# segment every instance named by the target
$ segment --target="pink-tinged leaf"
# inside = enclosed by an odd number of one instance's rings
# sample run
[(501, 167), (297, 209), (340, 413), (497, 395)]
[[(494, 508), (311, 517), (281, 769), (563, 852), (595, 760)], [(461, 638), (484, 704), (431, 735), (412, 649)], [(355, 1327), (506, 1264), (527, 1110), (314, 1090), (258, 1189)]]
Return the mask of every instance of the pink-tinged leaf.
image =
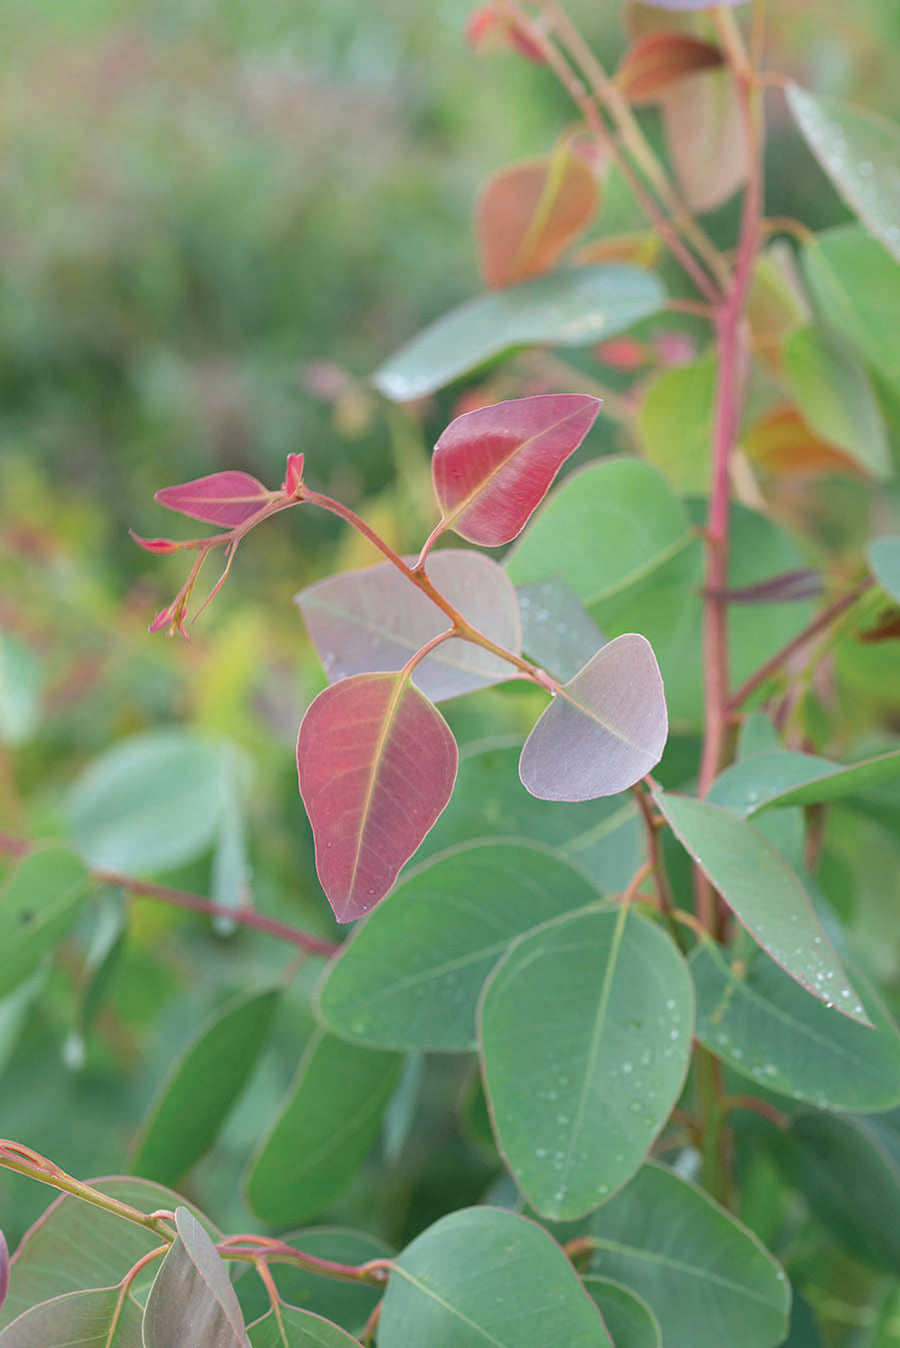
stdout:
[(183, 549), (187, 544), (164, 538), (148, 539), (136, 534), (133, 530), (129, 530), (130, 537), (143, 549), (154, 554), (169, 554)]
[(449, 425), (437, 442), (432, 461), (433, 484), (446, 524), (467, 540), (485, 546), (498, 546), (514, 539), (545, 496), (560, 466), (578, 448), (597, 417), (601, 400), (587, 395), (541, 395), (498, 403), (460, 416)]
[(303, 484), (304, 454), (300, 453), (293, 453), (288, 455), (287, 460), (285, 478), (283, 485), (283, 491), (288, 496), (293, 496)]
[(7, 1243), (1, 1229), (0, 1232), (0, 1307), (2, 1307), (7, 1295), (9, 1283), (9, 1269), (10, 1263)]
[(471, 49), (484, 53), (500, 47), (510, 47), (534, 63), (542, 64), (546, 61), (543, 52), (529, 37), (508, 20), (494, 10), (489, 3), (477, 7), (472, 13), (466, 25), (466, 39)]
[(244, 472), (229, 470), (203, 477), (175, 486), (162, 489), (155, 494), (155, 500), (167, 508), (195, 519), (234, 529), (244, 524), (271, 503), (272, 495), (264, 485), (255, 478)]
[[(359, 673), (399, 671), (418, 649), (450, 626), (449, 618), (390, 562), (330, 577), (305, 589), (295, 597), (310, 636), (331, 683)], [(521, 651), (521, 622), (517, 596), (507, 573), (490, 558), (476, 552), (449, 549), (431, 554), (426, 571), (437, 588), (476, 629), (496, 643), (518, 655)], [(413, 682), (431, 701), (439, 701), (511, 678), (515, 672), (508, 662), (471, 643), (454, 638), (441, 645), (414, 670)]]
[(438, 711), (406, 677), (389, 674), (364, 674), (345, 679), (321, 692), (308, 709), (300, 726), (297, 750), (300, 791), (313, 829), (318, 877), (340, 923), (363, 916), (389, 892), (402, 866), (418, 847), (449, 801), (456, 775), (458, 752), (452, 733)]
[(674, 31), (654, 31), (639, 39), (625, 54), (616, 75), (616, 81), (623, 93), (632, 103), (640, 104), (654, 101), (680, 79), (703, 70), (717, 67), (723, 63), (722, 53), (717, 47), (691, 35)]
[(636, 634), (623, 634), (603, 647), (558, 693), (533, 728), (523, 748), (520, 763), (520, 780), (533, 795), (546, 800), (578, 801), (616, 794), (634, 785), (660, 761), (667, 737), (668, 723), (662, 680), (653, 650), (645, 638)]
[(661, 97), (661, 107), (668, 147), (683, 196), (694, 211), (705, 212), (714, 209), (730, 198), (746, 180), (749, 169), (747, 142), (739, 95), (730, 70), (711, 70), (686, 77), (673, 84)]

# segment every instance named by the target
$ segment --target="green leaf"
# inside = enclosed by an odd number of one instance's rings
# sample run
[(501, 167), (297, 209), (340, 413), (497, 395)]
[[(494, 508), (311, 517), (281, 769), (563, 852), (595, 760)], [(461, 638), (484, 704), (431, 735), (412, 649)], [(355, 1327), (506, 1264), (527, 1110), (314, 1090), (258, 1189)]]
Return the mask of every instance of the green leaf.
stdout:
[(383, 1111), (396, 1085), (403, 1062), (402, 1056), (360, 1049), (320, 1030), (309, 1041), (287, 1099), (254, 1159), (247, 1184), (247, 1194), (254, 1211), (265, 1220), (280, 1224), (301, 1220), (326, 1208), (349, 1185), (378, 1135)]
[(484, 840), (505, 837), (530, 839), (553, 847), (574, 865), (578, 866), (602, 893), (620, 893), (645, 857), (642, 822), (632, 798), (607, 798), (585, 803), (558, 803), (551, 809), (528, 793), (518, 777), (519, 741), (511, 745), (499, 742), (477, 743), (462, 753), (455, 792), (448, 807), (416, 853), (416, 861), (475, 838)]
[(881, 587), (896, 601), (900, 604), (900, 536), (886, 536), (875, 540), (869, 546), (867, 554), (870, 566), (875, 577)]
[(645, 392), (638, 416), (637, 427), (645, 455), (665, 476), (677, 492), (687, 495), (704, 496), (709, 492), (713, 411), (717, 365), (713, 356), (705, 356), (697, 361), (665, 370), (654, 378)]
[(627, 1181), (638, 1169), (681, 1093), (689, 1061), (693, 1016), (693, 994), (687, 967), (669, 937), (647, 920), (621, 906), (618, 911), (589, 911), (552, 921), (519, 939), (503, 959), (486, 985), (478, 1017), (485, 1086), (498, 1142), (521, 1191), (540, 1214), (558, 1221), (581, 1217)]
[[(361, 1331), (382, 1295), (382, 1289), (372, 1285), (320, 1276), (308, 1270), (286, 1264), (273, 1263), (271, 1268), (279, 1293), (286, 1302), (299, 1305), (354, 1334)], [(339, 1263), (358, 1265), (376, 1258), (391, 1257), (394, 1252), (388, 1245), (369, 1234), (336, 1227), (322, 1227), (291, 1232), (283, 1238), (288, 1244), (309, 1254)]]
[(538, 1225), (514, 1213), (485, 1207), (464, 1209), (446, 1216), (424, 1231), (398, 1258), (385, 1295), (378, 1333), (383, 1348), (534, 1348), (538, 1345), (564, 1345), (568, 1348), (613, 1348), (600, 1314), (559, 1245)]
[(760, 951), (730, 966), (719, 948), (706, 943), (696, 948), (690, 959), (697, 1000), (696, 1038), (737, 1072), (770, 1090), (826, 1108), (853, 1111), (879, 1111), (900, 1104), (900, 1035), (883, 1003), (859, 972), (855, 980), (873, 1029), (834, 1014), (812, 998)]
[(754, 826), (718, 805), (658, 790), (656, 801), (680, 842), (753, 937), (789, 975), (814, 996), (852, 1019), (868, 1025), (866, 1014), (841, 965), (800, 879), (770, 842)]
[(583, 607), (577, 595), (570, 585), (556, 576), (547, 580), (534, 582), (518, 587), (522, 629), (523, 650), (537, 663), (564, 683), (572, 678), (604, 644), (604, 638), (596, 624)]
[(4, 996), (33, 974), (41, 962), (67, 934), (73, 925), (92, 882), (89, 872), (74, 854), (58, 846), (47, 846), (33, 851), (19, 862), (0, 891), (0, 997)]
[(616, 1348), (663, 1348), (661, 1330), (656, 1316), (647, 1304), (635, 1293), (621, 1284), (612, 1280), (595, 1276), (586, 1276), (583, 1280), (585, 1288), (599, 1307)]
[(39, 1304), (27, 1311), (0, 1333), (0, 1348), (87, 1348), (142, 1348), (141, 1310), (128, 1296), (123, 1301), (120, 1287), (76, 1291)]
[(265, 1043), (279, 1000), (279, 990), (268, 990), (237, 999), (207, 1022), (173, 1067), (142, 1135), (132, 1165), (132, 1173), (174, 1185), (213, 1144), (230, 1110), (246, 1084)]
[(770, 808), (806, 805), (829, 802), (853, 795), (900, 774), (900, 748), (856, 763), (842, 765), (811, 755), (788, 751), (780, 751), (760, 754), (732, 765), (715, 782), (709, 796), (710, 800), (744, 817), (750, 817)]
[(0, 742), (14, 746), (25, 743), (37, 729), (41, 713), (41, 695), (44, 678), (42, 669), (31, 649), (9, 633), (0, 632)]
[(584, 876), (546, 848), (523, 842), (472, 843), (434, 860), (402, 882), (363, 923), (327, 970), (317, 998), (319, 1018), (335, 1033), (358, 1042), (390, 1049), (464, 1050), (476, 1047), (475, 1008), (481, 988), (497, 961), (516, 937), (548, 919), (588, 904), (598, 896)]
[(353, 1348), (358, 1348), (358, 1340), (351, 1337), (340, 1328), (317, 1315), (290, 1305), (280, 1305), (277, 1314), (274, 1310), (250, 1327), (249, 1337), (252, 1348)]
[(784, 370), (791, 392), (806, 421), (828, 443), (844, 451), (864, 470), (877, 478), (890, 477), (892, 466), (885, 424), (870, 378), (850, 347), (836, 334), (822, 328), (806, 326), (790, 334), (783, 347)]
[[(106, 1287), (120, 1283), (134, 1264), (160, 1244), (159, 1237), (146, 1229), (67, 1194), (55, 1200), (26, 1235), (16, 1254), (9, 1293), (0, 1311), (0, 1327), (6, 1326), (18, 1315), (45, 1300), (89, 1287)], [(170, 1190), (142, 1179), (114, 1178), (94, 1181), (92, 1188), (148, 1213), (159, 1210), (171, 1211), (184, 1200)]]
[(816, 97), (794, 83), (787, 86), (787, 101), (796, 122), (808, 145), (840, 194), (869, 230), (900, 261), (900, 127), (876, 113), (847, 104), (832, 98)]
[(646, 1301), (660, 1322), (665, 1348), (769, 1348), (782, 1342), (787, 1333), (790, 1292), (783, 1271), (754, 1236), (703, 1192), (654, 1163), (644, 1167), (627, 1187), (597, 1211), (590, 1220), (590, 1232), (599, 1243), (590, 1267), (596, 1272), (626, 1284)]
[(172, 1348), (183, 1343), (189, 1332), (191, 1348), (249, 1348), (240, 1306), (226, 1268), (208, 1234), (187, 1209), (179, 1206), (175, 1211), (178, 1236), (165, 1256), (148, 1298), (143, 1321), (143, 1348)]
[(858, 226), (845, 226), (818, 234), (802, 254), (805, 274), (820, 312), (828, 324), (846, 337), (870, 367), (876, 370), (892, 385), (900, 382), (900, 341), (895, 320), (900, 307), (900, 266), (881, 245)]
[(615, 334), (660, 309), (666, 298), (663, 286), (654, 274), (632, 266), (610, 264), (560, 270), (516, 286), (483, 294), (438, 319), (399, 350), (373, 374), (373, 383), (390, 400), (403, 402), (430, 394), (511, 348), (524, 345), (583, 346)]
[(608, 458), (569, 476), (538, 510), (505, 562), (514, 584), (520, 585), (556, 576), (565, 580), (584, 604), (591, 606), (624, 590), (649, 575), (690, 544), (689, 522), (682, 506), (658, 470), (635, 458)]

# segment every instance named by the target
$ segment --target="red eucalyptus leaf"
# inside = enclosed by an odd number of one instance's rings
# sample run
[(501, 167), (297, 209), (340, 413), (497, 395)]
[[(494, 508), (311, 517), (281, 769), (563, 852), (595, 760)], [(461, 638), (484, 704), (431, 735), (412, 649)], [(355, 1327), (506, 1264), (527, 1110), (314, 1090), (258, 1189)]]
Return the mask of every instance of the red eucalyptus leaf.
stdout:
[(437, 442), (432, 461), (433, 484), (446, 524), (467, 540), (485, 546), (499, 546), (515, 538), (548, 491), (561, 464), (578, 448), (599, 413), (600, 399), (584, 395), (541, 395), (498, 403), (463, 415), (449, 425)]
[(546, 800), (577, 801), (616, 794), (634, 785), (660, 761), (667, 737), (668, 723), (662, 680), (653, 650), (645, 638), (636, 634), (625, 634), (606, 644), (560, 692), (535, 724), (523, 748), (520, 763), (520, 780), (533, 795)]
[(130, 537), (143, 549), (155, 554), (169, 554), (183, 549), (186, 545), (185, 543), (163, 538), (148, 539), (136, 534), (133, 530), (129, 530)]
[(722, 53), (716, 46), (688, 34), (676, 31), (656, 31), (647, 34), (636, 42), (626, 53), (619, 67), (616, 78), (623, 93), (632, 103), (639, 104), (654, 101), (674, 84), (688, 75), (719, 66), (723, 63)]
[(190, 517), (229, 528), (239, 527), (255, 516), (271, 502), (272, 495), (262, 483), (248, 474), (239, 471), (229, 470), (196, 479), (183, 484), (162, 489), (155, 494), (155, 500), (168, 508)]
[(478, 51), (488, 51), (495, 47), (511, 47), (536, 64), (543, 64), (545, 59), (541, 50), (523, 33), (512, 23), (494, 9), (491, 4), (484, 4), (477, 7), (472, 13), (466, 25), (466, 40), (472, 49)]
[(300, 727), (297, 750), (300, 791), (313, 828), (318, 876), (339, 922), (348, 922), (365, 914), (389, 892), (400, 870), (439, 817), (451, 796), (459, 757), (453, 735), (439, 712), (404, 675), (366, 674), (348, 678), (322, 691), (307, 710)]
[(283, 485), (283, 491), (288, 496), (293, 496), (302, 485), (304, 462), (304, 453), (293, 453), (288, 455), (287, 459), (285, 479)]

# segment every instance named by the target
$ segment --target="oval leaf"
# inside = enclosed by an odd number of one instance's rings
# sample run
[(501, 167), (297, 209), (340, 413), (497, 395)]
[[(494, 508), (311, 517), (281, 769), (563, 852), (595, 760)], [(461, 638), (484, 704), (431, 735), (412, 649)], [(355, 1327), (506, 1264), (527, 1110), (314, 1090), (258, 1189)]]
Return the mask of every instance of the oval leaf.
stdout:
[(481, 188), (476, 206), (475, 228), (479, 246), (481, 270), (486, 285), (493, 288), (520, 282), (551, 269), (567, 247), (590, 223), (599, 205), (596, 177), (583, 157), (563, 144), (555, 153), (544, 158), (511, 166), (491, 176)]
[(273, 1311), (249, 1328), (249, 1337), (252, 1348), (358, 1348), (359, 1341), (351, 1337), (339, 1327), (317, 1315), (290, 1305), (281, 1304), (277, 1314)]
[(809, 147), (839, 193), (875, 237), (900, 261), (900, 128), (893, 122), (873, 112), (846, 104), (836, 99), (815, 96), (796, 84), (787, 87), (787, 101), (796, 122)]
[(385, 1294), (378, 1335), (389, 1348), (498, 1348), (533, 1348), (539, 1344), (565, 1344), (567, 1348), (613, 1348), (599, 1311), (586, 1293), (569, 1260), (548, 1233), (534, 1223), (511, 1212), (479, 1206), (451, 1213), (427, 1229), (398, 1257)]
[(688, 76), (671, 85), (660, 100), (667, 145), (683, 196), (694, 212), (706, 212), (714, 209), (730, 198), (747, 179), (749, 164), (741, 101), (736, 82), (729, 70), (713, 70)]
[(457, 746), (448, 726), (432, 704), (403, 675), (369, 674), (348, 678), (324, 690), (309, 707), (301, 723), (297, 748), (299, 787), (314, 832), (318, 876), (339, 922), (351, 921), (369, 911), (390, 890), (399, 871), (437, 819), (451, 796), (457, 768)]
[(690, 963), (697, 997), (697, 1039), (739, 1073), (770, 1090), (826, 1108), (877, 1112), (900, 1104), (900, 1035), (882, 1002), (858, 973), (855, 977), (872, 1027), (860, 1025), (844, 1017), (835, 1017), (819, 1002), (808, 997), (797, 983), (759, 952), (730, 966), (719, 948), (705, 943), (693, 952)]
[(522, 1192), (538, 1212), (557, 1221), (582, 1217), (635, 1174), (681, 1093), (689, 1062), (693, 1019), (693, 993), (687, 967), (668, 937), (647, 920), (622, 908), (617, 912), (588, 911), (551, 922), (519, 939), (502, 960), (486, 985), (479, 1013), (479, 1032), (486, 1092), (498, 1142)]
[[(390, 562), (357, 571), (340, 574), (317, 582), (295, 597), (315, 649), (331, 682), (360, 673), (399, 671), (415, 652), (450, 626), (447, 616)], [(430, 555), (427, 573), (437, 588), (473, 627), (496, 643), (517, 654), (521, 651), (521, 625), (515, 591), (504, 570), (490, 558), (471, 551), (448, 549)], [(508, 679), (515, 673), (507, 661), (469, 642), (453, 639), (442, 644), (416, 667), (411, 679), (426, 697), (436, 702)]]
[(141, 1312), (137, 1305), (117, 1287), (71, 1293), (36, 1305), (19, 1317), (0, 1334), (0, 1348), (92, 1348), (142, 1348)]
[(760, 946), (807, 991), (851, 1019), (868, 1026), (869, 1020), (841, 965), (800, 879), (762, 833), (717, 804), (660, 791), (656, 793), (657, 804), (687, 851)]
[(628, 1186), (595, 1213), (589, 1227), (598, 1244), (590, 1269), (625, 1284), (647, 1302), (660, 1323), (665, 1348), (772, 1348), (787, 1336), (790, 1290), (783, 1272), (753, 1234), (699, 1189), (653, 1163), (644, 1167)]
[(494, 965), (513, 940), (532, 927), (596, 900), (596, 892), (585, 876), (543, 847), (517, 842), (473, 843), (440, 857), (405, 879), (366, 921), (327, 970), (317, 998), (320, 1018), (337, 1034), (381, 1048), (464, 1051), (476, 1047), (475, 1008), (481, 988)]
[(521, 781), (532, 794), (546, 800), (578, 801), (616, 794), (635, 784), (660, 760), (667, 737), (668, 725), (662, 681), (652, 648), (643, 636), (626, 633), (605, 645), (574, 678), (564, 685), (532, 729), (523, 749), (520, 762)]
[(143, 1319), (143, 1348), (180, 1348), (189, 1332), (192, 1348), (250, 1348), (240, 1307), (226, 1268), (207, 1233), (186, 1208), (178, 1207), (175, 1212), (178, 1235), (165, 1257), (150, 1291)]
[(260, 481), (244, 472), (230, 470), (205, 476), (179, 485), (161, 489), (155, 495), (154, 499), (163, 506), (194, 519), (223, 526), (229, 529), (243, 525), (271, 503), (273, 495)]
[(784, 368), (791, 391), (805, 419), (817, 434), (850, 457), (857, 466), (870, 475), (880, 478), (889, 477), (893, 468), (883, 417), (868, 374), (847, 344), (835, 334), (808, 325), (792, 333), (784, 344), (783, 353)]
[(654, 101), (675, 83), (686, 76), (721, 65), (723, 61), (722, 53), (716, 46), (685, 33), (664, 30), (646, 34), (627, 51), (617, 71), (616, 80), (626, 98), (633, 103), (638, 104)]
[(589, 395), (566, 395), (542, 395), (503, 402), (474, 410), (455, 419), (438, 438), (432, 460), (432, 479), (445, 524), (467, 540), (485, 546), (497, 546), (513, 540), (545, 496), (560, 466), (579, 446), (595, 420), (601, 403)]
[(372, 381), (388, 399), (402, 402), (428, 395), (510, 348), (523, 345), (585, 346), (622, 330), (660, 309), (666, 298), (661, 282), (650, 272), (631, 266), (606, 264), (561, 271), (497, 292), (480, 296), (434, 322), (377, 370)]
[(92, 882), (89, 872), (75, 854), (56, 846), (42, 847), (26, 856), (19, 862), (0, 891), (0, 997), (5, 996), (34, 973), (41, 961), (66, 935), (74, 923)]
[(247, 1185), (248, 1198), (255, 1212), (266, 1221), (284, 1225), (314, 1215), (328, 1207), (354, 1177), (379, 1133), (381, 1115), (397, 1083), (402, 1063), (401, 1056), (364, 1050), (319, 1031), (309, 1041), (287, 1099), (254, 1160)]
[(659, 1323), (649, 1306), (631, 1290), (612, 1280), (595, 1276), (588, 1276), (583, 1279), (586, 1289), (598, 1305), (616, 1348), (663, 1348)]

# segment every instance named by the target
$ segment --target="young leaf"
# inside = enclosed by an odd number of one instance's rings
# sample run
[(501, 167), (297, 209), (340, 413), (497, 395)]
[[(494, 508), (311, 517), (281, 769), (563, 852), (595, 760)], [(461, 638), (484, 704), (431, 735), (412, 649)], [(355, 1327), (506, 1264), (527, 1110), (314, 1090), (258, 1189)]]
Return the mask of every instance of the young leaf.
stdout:
[(647, 1304), (635, 1293), (618, 1282), (596, 1276), (590, 1275), (583, 1278), (585, 1288), (598, 1305), (616, 1348), (663, 1348), (661, 1330), (656, 1316)]
[(358, 1348), (359, 1341), (351, 1337), (336, 1325), (309, 1311), (285, 1304), (281, 1304), (277, 1313), (273, 1310), (249, 1328), (249, 1338), (252, 1348)]
[(79, 1291), (45, 1301), (26, 1311), (0, 1333), (0, 1348), (92, 1348), (142, 1348), (141, 1312), (138, 1306), (117, 1287)]
[(307, 710), (299, 731), (297, 754), (300, 791), (314, 832), (318, 876), (339, 922), (352, 921), (371, 909), (390, 890), (400, 870), (439, 816), (451, 795), (457, 767), (457, 745), (447, 725), (432, 704), (403, 675), (369, 674), (347, 678), (322, 691)]
[(796, 983), (760, 952), (730, 966), (717, 946), (706, 944), (695, 949), (690, 960), (697, 998), (696, 1038), (737, 1072), (769, 1090), (825, 1108), (861, 1112), (885, 1110), (900, 1104), (900, 1035), (883, 1003), (858, 971), (853, 976), (873, 1029), (832, 1014), (822, 1003), (809, 997)]
[(595, 421), (600, 405), (598, 398), (573, 393), (569, 395), (540, 395), (498, 403), (466, 413), (454, 420), (439, 437), (432, 457), (432, 479), (445, 524), (467, 540), (485, 546), (506, 544), (518, 534), (546, 494), (560, 466), (577, 449)]
[(873, 235), (900, 261), (900, 127), (876, 113), (834, 99), (815, 96), (796, 84), (790, 84), (787, 90), (787, 101), (796, 123), (811, 150), (843, 198)]
[(320, 1031), (309, 1041), (287, 1099), (254, 1159), (247, 1183), (247, 1194), (252, 1208), (264, 1220), (281, 1225), (311, 1217), (329, 1206), (354, 1177), (378, 1135), (382, 1112), (396, 1085), (403, 1062), (401, 1056), (361, 1049)]
[(646, 639), (636, 634), (625, 634), (606, 644), (573, 679), (563, 686), (534, 726), (524, 746), (520, 761), (520, 778), (528, 790), (543, 800), (579, 801), (618, 793), (637, 783), (659, 760), (666, 742), (668, 725), (662, 681), (653, 651)]
[(42, 960), (66, 935), (74, 923), (91, 884), (90, 874), (74, 854), (58, 846), (38, 848), (19, 862), (0, 891), (0, 997), (4, 996), (33, 974)]
[(161, 505), (191, 518), (218, 525), (228, 529), (236, 528), (246, 523), (271, 503), (272, 495), (264, 485), (255, 478), (243, 472), (229, 470), (202, 477), (193, 481), (159, 490), (153, 498)]
[(891, 475), (891, 459), (884, 422), (869, 376), (843, 340), (823, 329), (808, 326), (797, 330), (787, 339), (783, 351), (784, 368), (792, 393), (804, 417), (814, 431), (831, 445), (843, 451), (864, 471), (877, 478), (885, 478)]
[(660, 791), (656, 793), (657, 804), (684, 847), (757, 942), (793, 978), (811, 994), (860, 1024), (870, 1024), (799, 878), (769, 841), (753, 825), (712, 803)]
[(192, 1348), (250, 1348), (240, 1306), (226, 1268), (208, 1234), (188, 1209), (179, 1206), (175, 1211), (178, 1236), (165, 1256), (148, 1298), (143, 1321), (143, 1348), (172, 1348), (183, 1343), (188, 1332)]
[(647, 34), (636, 42), (625, 54), (616, 73), (616, 81), (625, 97), (634, 104), (653, 102), (674, 84), (689, 75), (721, 65), (723, 61), (722, 53), (716, 46), (685, 33), (661, 30)]
[(765, 1348), (784, 1342), (791, 1293), (783, 1272), (753, 1234), (699, 1189), (654, 1163), (649, 1165), (590, 1219), (590, 1234), (599, 1242), (590, 1270), (621, 1282), (644, 1299), (658, 1318), (666, 1348)]
[[(354, 674), (399, 671), (416, 651), (451, 625), (446, 615), (390, 562), (362, 570), (344, 573), (316, 582), (295, 597), (315, 649), (331, 683)], [(428, 574), (437, 588), (479, 632), (517, 655), (521, 649), (521, 625), (515, 592), (504, 570), (490, 558), (472, 551), (449, 549), (433, 553), (428, 560)], [(453, 639), (442, 644), (416, 667), (411, 679), (426, 697), (436, 702), (510, 678), (514, 671), (507, 661), (469, 642)]]
[(520, 938), (503, 958), (486, 985), (478, 1014), (485, 1086), (497, 1141), (523, 1194), (540, 1214), (557, 1221), (582, 1217), (624, 1184), (638, 1169), (680, 1095), (689, 1063), (693, 1017), (693, 994), (687, 967), (669, 938), (647, 920), (624, 909), (576, 914), (549, 922)]
[(865, 471), (859, 461), (850, 453), (825, 440), (811, 428), (791, 403), (777, 403), (752, 424), (742, 435), (742, 448), (752, 464), (764, 472), (778, 476), (804, 478), (838, 473), (861, 474)]
[(373, 383), (385, 397), (398, 402), (408, 401), (434, 392), (510, 348), (523, 345), (585, 346), (621, 331), (660, 309), (667, 295), (655, 274), (632, 266), (606, 264), (559, 271), (501, 291), (480, 296), (437, 320), (401, 349), (374, 373)]
[(514, 1213), (486, 1207), (457, 1210), (429, 1227), (403, 1251), (388, 1282), (378, 1332), (386, 1348), (501, 1348), (533, 1348), (537, 1345), (565, 1344), (566, 1348), (613, 1348), (599, 1311), (587, 1295), (573, 1267), (553, 1238), (536, 1224)]
[(203, 1027), (197, 1037), (174, 1065), (140, 1139), (131, 1168), (133, 1173), (168, 1184), (175, 1184), (211, 1146), (249, 1078), (264, 1045), (280, 998), (278, 990), (268, 990), (236, 999)]
[(551, 918), (588, 904), (598, 896), (588, 879), (546, 848), (519, 840), (489, 843), (482, 840), (456, 849), (417, 869), (373, 912), (327, 969), (317, 997), (320, 1019), (337, 1034), (379, 1048), (465, 1051), (476, 1046), (475, 1006), (484, 981), (509, 944), (520, 934)]
[(886, 536), (875, 540), (868, 546), (867, 555), (872, 572), (881, 587), (895, 600), (900, 604), (900, 536)]
[(551, 269), (571, 242), (591, 223), (599, 204), (596, 176), (584, 158), (563, 144), (553, 155), (507, 168), (491, 176), (482, 187), (477, 200), (475, 224), (482, 274), (486, 285), (492, 288), (510, 286)]

